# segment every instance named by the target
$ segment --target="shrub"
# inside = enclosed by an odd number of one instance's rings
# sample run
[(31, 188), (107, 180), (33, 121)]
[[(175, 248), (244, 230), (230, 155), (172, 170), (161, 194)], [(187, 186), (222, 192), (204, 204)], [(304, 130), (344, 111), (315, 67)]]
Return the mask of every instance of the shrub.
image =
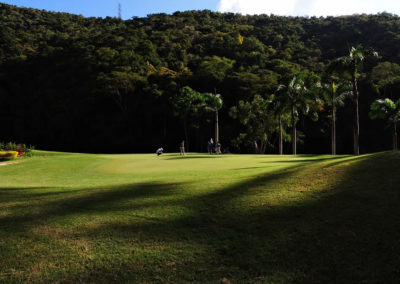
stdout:
[(0, 142), (0, 151), (16, 151), (18, 152), (18, 156), (32, 156), (32, 150), (34, 150), (34, 147), (32, 146), (28, 146), (24, 144), (18, 144), (13, 142), (3, 143), (5, 142)]
[(32, 151), (34, 150), (34, 146), (28, 146), (24, 144), (20, 144), (20, 150), (22, 150), (25, 156), (30, 156), (28, 157), (32, 156)]
[(1, 151), (0, 154), (0, 161), (7, 161), (12, 160), (16, 158), (17, 158), (18, 154), (18, 152), (16, 151)]

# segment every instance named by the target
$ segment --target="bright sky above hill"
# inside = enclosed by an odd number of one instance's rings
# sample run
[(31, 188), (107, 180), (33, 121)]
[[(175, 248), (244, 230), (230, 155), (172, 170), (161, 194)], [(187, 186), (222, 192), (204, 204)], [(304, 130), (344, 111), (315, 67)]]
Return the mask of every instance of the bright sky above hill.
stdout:
[(144, 17), (148, 14), (157, 13), (172, 13), (176, 11), (195, 10), (199, 10), (208, 9), (213, 11), (230, 12), (234, 12), (244, 14), (260, 14), (293, 15), (323, 16), (332, 15), (344, 15), (353, 14), (387, 12), (400, 15), (400, 0), (295, 0), (0, 0), (0, 2), (21, 6), (36, 8), (54, 11), (59, 11), (90, 16), (104, 17), (109, 16), (113, 17), (118, 16), (118, 3), (121, 3), (122, 9), (122, 18), (128, 19), (134, 16)]
[(219, 10), (223, 12), (230, 11), (246, 14), (257, 14), (264, 13), (269, 14), (271, 13), (279, 15), (298, 15), (302, 16), (307, 15), (311, 16), (346, 15), (358, 13), (358, 14), (365, 13), (370, 14), (384, 11), (396, 14), (400, 14), (400, 0), (334, 0), (336, 1), (328, 0), (221, 0), (219, 4)]

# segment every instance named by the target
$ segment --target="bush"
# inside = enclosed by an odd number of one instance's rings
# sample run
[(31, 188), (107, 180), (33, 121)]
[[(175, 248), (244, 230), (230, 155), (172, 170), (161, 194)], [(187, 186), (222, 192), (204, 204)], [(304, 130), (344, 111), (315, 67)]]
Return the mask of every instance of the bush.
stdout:
[(18, 157), (18, 152), (16, 151), (0, 151), (0, 161), (7, 161), (15, 159)]
[(28, 146), (24, 144), (18, 144), (13, 142), (3, 143), (5, 142), (0, 142), (0, 151), (14, 151), (18, 152), (18, 156), (32, 156), (32, 150), (34, 150), (34, 147), (32, 146)]

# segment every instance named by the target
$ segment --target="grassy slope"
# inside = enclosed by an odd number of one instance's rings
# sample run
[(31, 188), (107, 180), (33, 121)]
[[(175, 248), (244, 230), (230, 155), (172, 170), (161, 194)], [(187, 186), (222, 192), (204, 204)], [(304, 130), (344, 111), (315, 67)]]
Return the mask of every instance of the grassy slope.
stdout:
[(42, 153), (15, 165), (0, 166), (0, 282), (109, 282), (172, 283), (216, 283), (225, 276), (233, 283), (324, 283), (398, 283), (400, 276), (400, 220), (398, 212), (400, 197), (400, 154), (386, 153), (357, 157), (307, 156), (223, 156), (191, 155), (184, 158), (172, 154), (159, 157), (152, 155), (98, 155)]

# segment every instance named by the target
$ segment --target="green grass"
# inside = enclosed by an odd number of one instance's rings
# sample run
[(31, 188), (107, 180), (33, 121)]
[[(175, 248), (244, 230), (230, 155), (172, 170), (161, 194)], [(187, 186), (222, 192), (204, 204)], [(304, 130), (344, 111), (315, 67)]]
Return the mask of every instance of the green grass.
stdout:
[(224, 277), (232, 283), (400, 283), (400, 153), (382, 153), (357, 157), (343, 156), (282, 156), (232, 155), (213, 156), (193, 154), (183, 157), (172, 153), (158, 157), (154, 155), (97, 155), (48, 152), (36, 152), (36, 156), (0, 168), (0, 283), (19, 283), (23, 282), (64, 283), (218, 283)]

